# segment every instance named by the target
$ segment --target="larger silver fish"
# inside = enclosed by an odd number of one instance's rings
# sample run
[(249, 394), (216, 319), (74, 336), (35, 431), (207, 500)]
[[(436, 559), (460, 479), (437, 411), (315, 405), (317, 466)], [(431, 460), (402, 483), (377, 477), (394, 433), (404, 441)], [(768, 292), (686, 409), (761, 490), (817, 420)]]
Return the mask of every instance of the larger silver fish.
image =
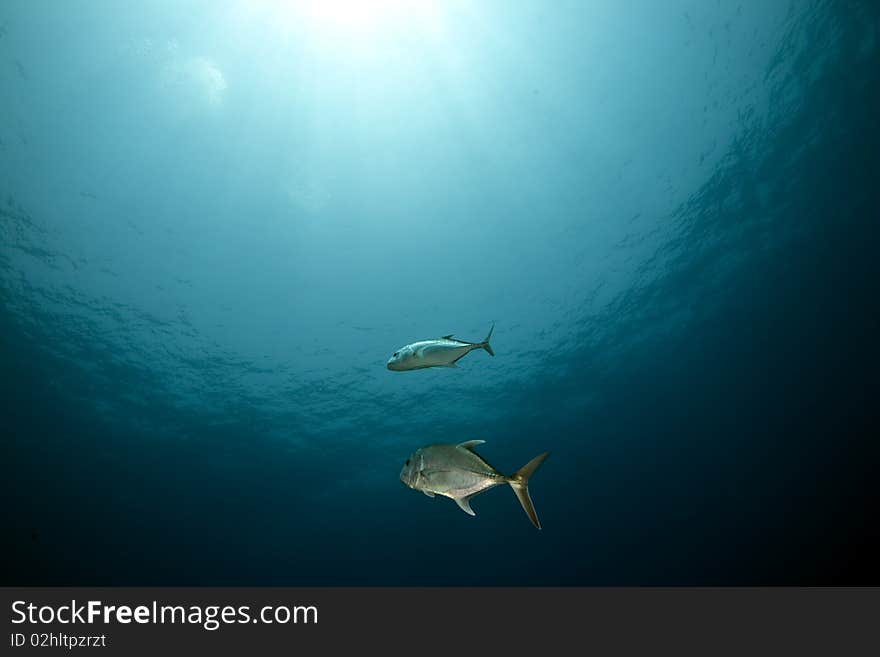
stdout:
[(529, 479), (550, 453), (545, 452), (535, 457), (511, 476), (504, 476), (475, 452), (472, 448), (485, 442), (481, 440), (472, 440), (457, 445), (447, 444), (430, 445), (420, 448), (407, 459), (400, 473), (400, 478), (404, 484), (433, 498), (437, 494), (451, 498), (469, 515), (475, 515), (470, 505), (471, 498), (497, 485), (510, 484), (524, 510), (535, 527), (542, 529), (528, 491)]
[(452, 334), (436, 339), (421, 341), (404, 346), (394, 353), (387, 362), (387, 369), (394, 371), (404, 371), (434, 367), (457, 367), (456, 362), (475, 349), (483, 349), (493, 356), (495, 355), (489, 343), (494, 327), (494, 323), (484, 341), (475, 343), (454, 339)]

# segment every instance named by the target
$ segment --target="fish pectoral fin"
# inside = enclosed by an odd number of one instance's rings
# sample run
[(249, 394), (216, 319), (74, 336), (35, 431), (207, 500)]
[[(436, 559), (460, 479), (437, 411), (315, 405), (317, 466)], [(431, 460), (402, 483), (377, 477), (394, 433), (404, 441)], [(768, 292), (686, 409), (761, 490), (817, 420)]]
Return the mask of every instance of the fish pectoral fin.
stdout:
[(463, 511), (468, 514), (472, 516), (476, 515), (470, 506), (470, 500), (472, 496), (468, 496), (461, 498), (454, 498), (456, 502)]
[(461, 443), (456, 446), (466, 449), (472, 450), (474, 447), (485, 443), (487, 441), (478, 439), (476, 440), (472, 440)]
[(422, 490), (423, 493), (427, 496), (431, 498), (434, 498), (435, 496), (434, 492), (427, 490)]

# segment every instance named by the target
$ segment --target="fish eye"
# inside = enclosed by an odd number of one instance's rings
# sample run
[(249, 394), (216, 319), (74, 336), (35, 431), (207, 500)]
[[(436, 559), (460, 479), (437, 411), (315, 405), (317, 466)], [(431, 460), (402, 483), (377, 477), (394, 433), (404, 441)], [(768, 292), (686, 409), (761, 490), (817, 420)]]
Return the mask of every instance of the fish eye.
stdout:
[(410, 465), (410, 463), (411, 459), (407, 459), (405, 463), (405, 465)]
[(398, 357), (399, 353), (400, 352), (396, 352), (391, 356), (394, 358)]

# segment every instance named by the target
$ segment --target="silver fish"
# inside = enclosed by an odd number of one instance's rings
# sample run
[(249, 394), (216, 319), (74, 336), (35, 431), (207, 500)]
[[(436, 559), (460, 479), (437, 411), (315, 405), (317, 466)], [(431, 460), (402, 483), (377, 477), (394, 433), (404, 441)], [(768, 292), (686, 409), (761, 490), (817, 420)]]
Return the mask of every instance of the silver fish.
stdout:
[(485, 442), (481, 440), (471, 440), (457, 445), (449, 444), (436, 444), (420, 448), (407, 459), (400, 473), (400, 480), (409, 487), (431, 497), (437, 494), (451, 498), (469, 515), (476, 515), (469, 504), (472, 497), (498, 485), (509, 483), (529, 518), (536, 528), (542, 529), (528, 491), (529, 479), (548, 456), (550, 452), (545, 452), (535, 457), (511, 476), (503, 475), (476, 453), (472, 448)]
[(457, 367), (456, 362), (475, 349), (483, 349), (493, 356), (494, 352), (489, 343), (494, 327), (494, 323), (484, 341), (475, 343), (454, 339), (452, 334), (436, 339), (421, 341), (404, 346), (394, 353), (387, 362), (387, 369), (394, 371), (404, 371), (434, 367)]

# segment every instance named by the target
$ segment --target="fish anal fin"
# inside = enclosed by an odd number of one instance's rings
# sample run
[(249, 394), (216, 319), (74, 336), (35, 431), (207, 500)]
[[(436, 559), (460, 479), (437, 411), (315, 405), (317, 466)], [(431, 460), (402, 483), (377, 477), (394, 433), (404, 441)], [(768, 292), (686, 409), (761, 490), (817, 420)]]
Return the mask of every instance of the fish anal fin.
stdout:
[(468, 514), (472, 516), (476, 515), (470, 505), (470, 500), (472, 496), (468, 496), (461, 498), (454, 498), (456, 502), (463, 511)]
[(470, 450), (477, 446), (485, 443), (485, 440), (475, 439), (477, 440), (472, 440), (461, 443), (456, 446), (459, 447)]
[(422, 490), (423, 493), (427, 496), (431, 498), (434, 498), (435, 496), (434, 492), (427, 490)]

